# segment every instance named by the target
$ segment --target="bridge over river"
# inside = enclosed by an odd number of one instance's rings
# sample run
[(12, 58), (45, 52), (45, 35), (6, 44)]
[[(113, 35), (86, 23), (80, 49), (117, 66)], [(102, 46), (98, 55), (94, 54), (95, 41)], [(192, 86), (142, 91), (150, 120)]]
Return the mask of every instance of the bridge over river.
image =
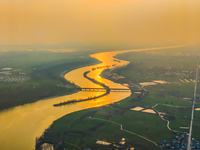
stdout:
[(77, 88), (82, 91), (86, 91), (89, 92), (87, 91), (94, 92), (106, 92), (108, 90), (111, 92), (131, 92), (129, 91), (136, 92), (142, 92), (142, 90), (138, 89), (130, 90), (132, 89), (118, 88)]

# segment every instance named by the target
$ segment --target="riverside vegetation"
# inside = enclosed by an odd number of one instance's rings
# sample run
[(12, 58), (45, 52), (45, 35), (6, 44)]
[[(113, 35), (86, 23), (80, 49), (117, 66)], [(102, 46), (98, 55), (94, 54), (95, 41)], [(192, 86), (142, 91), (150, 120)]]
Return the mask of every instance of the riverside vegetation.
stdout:
[(0, 82), (0, 110), (7, 109), (16, 106), (34, 102), (45, 98), (55, 96), (66, 95), (77, 91), (74, 89), (75, 85), (69, 81), (67, 81), (63, 78), (64, 74), (73, 69), (74, 69), (96, 63), (99, 61), (89, 57), (89, 52), (82, 51), (74, 52), (60, 52), (54, 53), (56, 52), (42, 51), (9, 51), (7, 52), (0, 52), (0, 68), (14, 68), (10, 71), (12, 74), (4, 76), (15, 76), (20, 74), (18, 73), (22, 73), (30, 79), (25, 82)]
[(96, 84), (101, 86), (103, 86), (101, 87), (106, 89), (105, 93), (102, 94), (97, 96), (91, 97), (89, 97), (85, 99), (80, 99), (76, 100), (78, 99), (69, 100), (65, 102), (57, 103), (59, 104), (57, 104), (52, 105), (56, 107), (59, 106), (66, 105), (75, 103), (80, 102), (91, 100), (93, 100), (97, 98), (99, 98), (105, 96), (110, 93), (110, 91), (109, 87), (104, 84), (97, 81), (96, 80), (89, 77), (86, 75), (91, 71), (86, 71), (83, 75), (84, 77)]

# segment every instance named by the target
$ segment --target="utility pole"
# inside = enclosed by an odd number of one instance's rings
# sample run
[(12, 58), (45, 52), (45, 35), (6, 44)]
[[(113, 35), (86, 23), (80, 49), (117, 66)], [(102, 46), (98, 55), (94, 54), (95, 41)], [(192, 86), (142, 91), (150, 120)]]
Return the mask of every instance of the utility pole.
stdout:
[(193, 123), (194, 111), (195, 107), (196, 93), (197, 88), (198, 76), (199, 62), (199, 60), (198, 60), (196, 72), (195, 89), (194, 87), (194, 97), (192, 105), (192, 109), (191, 118), (190, 127), (188, 141), (187, 150), (191, 150), (191, 143), (192, 129)]

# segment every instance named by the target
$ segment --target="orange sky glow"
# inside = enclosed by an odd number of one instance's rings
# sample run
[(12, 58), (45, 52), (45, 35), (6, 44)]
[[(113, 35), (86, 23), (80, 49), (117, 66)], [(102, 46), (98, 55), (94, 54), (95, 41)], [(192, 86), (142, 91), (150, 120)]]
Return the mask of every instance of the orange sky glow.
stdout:
[(115, 43), (122, 42), (124, 43), (139, 42), (199, 42), (200, 38), (200, 0), (119, 0), (0, 0), (0, 44), (7, 43), (50, 43), (69, 42), (92, 43)]

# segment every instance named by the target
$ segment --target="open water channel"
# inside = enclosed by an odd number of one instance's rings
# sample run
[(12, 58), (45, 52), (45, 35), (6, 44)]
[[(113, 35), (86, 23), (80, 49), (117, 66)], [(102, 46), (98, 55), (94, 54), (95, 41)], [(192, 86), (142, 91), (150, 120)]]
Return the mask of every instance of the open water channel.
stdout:
[[(127, 97), (132, 93), (128, 92), (112, 92), (108, 95), (94, 100), (77, 103), (71, 105), (67, 105), (59, 107), (54, 107), (53, 104), (59, 103), (65, 101), (73, 99), (85, 98), (102, 94), (101, 92), (85, 92), (81, 91), (71, 95), (57, 97), (39, 101), (31, 104), (27, 104), (22, 106), (18, 106), (8, 110), (2, 111), (0, 114), (0, 150), (11, 150), (15, 149), (20, 150), (30, 150), (34, 149), (35, 141), (36, 137), (41, 136), (45, 129), (49, 127), (53, 122), (55, 120), (67, 114), (77, 111), (94, 107), (97, 107), (116, 102), (123, 99)], [(109, 80), (102, 78), (99, 76), (104, 69), (106, 69), (101, 66), (108, 66), (117, 67), (125, 65), (130, 62), (119, 60), (121, 61), (113, 61), (117, 59), (112, 58), (117, 54), (132, 51), (137, 51), (156, 50), (166, 48), (174, 48), (173, 46), (171, 47), (165, 47), (133, 50), (119, 51), (108, 52), (98, 53), (90, 56), (101, 61), (102, 63), (73, 70), (65, 75), (65, 79), (72, 81), (77, 85), (81, 87), (92, 87), (90, 88), (100, 87), (89, 80), (83, 77), (83, 73), (90, 70), (89, 77), (97, 80), (104, 83), (111, 88), (128, 88), (126, 87), (115, 83)], [(93, 68), (100, 68), (94, 70)]]

